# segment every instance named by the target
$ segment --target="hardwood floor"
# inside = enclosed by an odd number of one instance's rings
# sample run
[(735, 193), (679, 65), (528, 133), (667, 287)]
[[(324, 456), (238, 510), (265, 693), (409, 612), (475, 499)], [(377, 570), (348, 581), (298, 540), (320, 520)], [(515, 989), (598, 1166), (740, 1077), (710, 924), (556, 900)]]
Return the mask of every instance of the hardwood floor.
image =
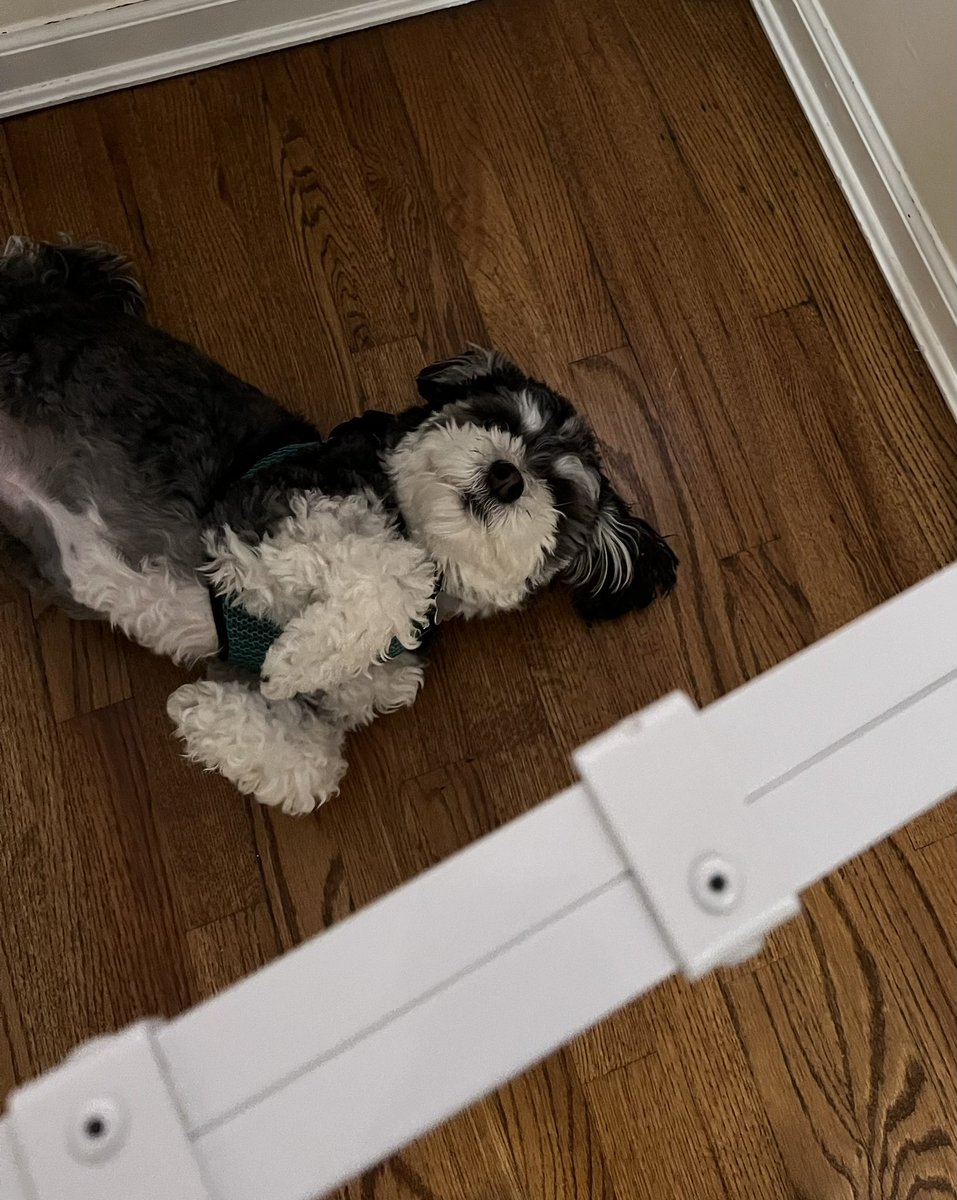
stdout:
[[(482, 0), (464, 8), (6, 121), (0, 127), (0, 232), (94, 235), (128, 248), (141, 266), (157, 321), (327, 426), (367, 404), (404, 406), (417, 368), (471, 340), (494, 343), (574, 396), (598, 429), (612, 474), (640, 511), (673, 536), (683, 566), (676, 594), (644, 615), (589, 631), (556, 593), (522, 615), (447, 629), (421, 701), (354, 739), (344, 793), (314, 818), (292, 821), (250, 804), (179, 759), (163, 708), (181, 673), (99, 628), (35, 609), (11, 583), (0, 586), (0, 1091), (54, 1064), (79, 1041), (148, 1013), (175, 1014), (551, 794), (570, 780), (567, 751), (611, 722), (677, 686), (706, 703), (955, 558), (957, 434), (745, 0)], [(806, 918), (781, 930), (761, 958), (690, 987), (674, 980), (342, 1192), (352, 1200), (712, 1200), (898, 1200), (957, 1195), (953, 1099), (957, 1082), (955, 808), (951, 801), (811, 890)]]

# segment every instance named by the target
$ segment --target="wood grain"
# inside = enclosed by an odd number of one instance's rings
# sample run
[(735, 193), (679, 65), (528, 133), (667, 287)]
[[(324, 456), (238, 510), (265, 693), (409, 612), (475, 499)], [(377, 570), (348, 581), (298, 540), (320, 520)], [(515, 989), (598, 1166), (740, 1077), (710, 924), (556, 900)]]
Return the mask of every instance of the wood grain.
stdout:
[(936, 1054), (930, 1059), (900, 1002), (906, 999), (895, 973), (886, 970), (880, 956), (884, 949), (875, 924), (868, 924), (866, 933), (833, 885), (825, 885), (817, 908), (827, 914), (827, 924), (814, 924), (815, 953), (799, 954), (735, 981), (728, 988), (729, 1007), (752, 1066), (782, 1158), (794, 1186), (814, 1195), (897, 1197), (925, 1194), (954, 1195), (955, 1159), (951, 1109), (953, 1092), (945, 1076), (951, 1073)]
[[(544, 376), (554, 372), (562, 358), (554, 344), (542, 279), (538, 277), (529, 249), (513, 210), (478, 100), (467, 88), (458, 59), (465, 52), (454, 13), (446, 13), (435, 22), (391, 25), (381, 32), (390, 65), (420, 147), (422, 156), (492, 342), (517, 355), (521, 345), (528, 369)], [(454, 93), (455, 105), (446, 101)]]
[(910, 824), (907, 832), (914, 849), (922, 849), (950, 837), (957, 826), (957, 795), (949, 799), (929, 812), (918, 818)]
[[(326, 426), (368, 405), (396, 410), (413, 401), (416, 371), (470, 341), (494, 342), (568, 392), (595, 425), (612, 479), (639, 512), (669, 535), (683, 565), (672, 599), (611, 627), (583, 627), (561, 589), (498, 621), (447, 626), (419, 702), (352, 738), (342, 795), (298, 822), (251, 805), (180, 759), (163, 707), (185, 673), (91, 626), (30, 605), (12, 580), (0, 582), (0, 1092), (52, 1064), (78, 1041), (141, 1016), (177, 1012), (339, 920), (565, 786), (572, 747), (675, 687), (704, 705), (957, 557), (957, 433), (745, 0), (484, 0), (481, 4), (0, 122), (0, 232), (96, 235), (130, 249), (141, 268), (156, 319)], [(516, 1081), (343, 1189), (339, 1200), (738, 1200), (904, 1200), (957, 1194), (952, 1105), (957, 1065), (957, 809), (951, 800), (810, 891), (806, 918), (774, 933), (760, 957), (694, 986), (672, 979)]]
[(614, 1200), (623, 1193), (617, 1191), (589, 1107), (585, 1089), (578, 1077), (572, 1058), (567, 1051), (554, 1055), (544, 1064), (515, 1081), (498, 1094), (496, 1105), (503, 1132), (512, 1151), (523, 1195), (543, 1196), (551, 1200), (590, 1198), (597, 1200)]
[(270, 911), (265, 904), (259, 904), (189, 931), (186, 936), (194, 992), (199, 999), (206, 999), (242, 977), (266, 965), (278, 952), (279, 948)]
[[(544, 114), (550, 147), (570, 184), (578, 211), (591, 235), (593, 250), (647, 384), (652, 408), (667, 425), (671, 447), (681, 459), (695, 461), (695, 486), (702, 500), (702, 514), (720, 557), (757, 544), (778, 533), (767, 510), (749, 441), (750, 422), (745, 414), (759, 395), (760, 348), (742, 296), (742, 280), (727, 268), (727, 250), (720, 220), (708, 210), (688, 179), (657, 106), (650, 83), (633, 52), (628, 34), (614, 10), (601, 2), (547, 5), (524, 0), (501, 9)], [(581, 25), (593, 17), (600, 30), (592, 37)]]
[[(636, 1063), (586, 1083), (585, 1087), (619, 1200), (643, 1200), (648, 1196), (679, 1200), (692, 1196), (699, 1200), (723, 1200), (729, 1194), (719, 1172), (704, 1129), (683, 1074), (675, 1072), (654, 1052)], [(635, 1104), (639, 1095), (644, 1103)]]
[(380, 223), (385, 252), (412, 326), (426, 356), (433, 360), (459, 353), (465, 340), (485, 344), (488, 334), (460, 257), (454, 250), (454, 229), (447, 223), (437, 195), (431, 184), (422, 153), (378, 31), (356, 38), (333, 39), (323, 47), (341, 116), (364, 176), (368, 193)]
[(479, 1105), (440, 1128), (380, 1166), (371, 1170), (337, 1194), (337, 1200), (522, 1200), (526, 1193), (520, 1188), (508, 1149), (497, 1132), (486, 1105)]
[(40, 650), (54, 718), (59, 722), (131, 698), (131, 689), (121, 640), (104, 624), (93, 622), (74, 622), (63, 612), (51, 607), (36, 615), (35, 621)]
[(182, 673), (165, 661), (157, 660), (136, 647), (129, 646), (133, 698), (131, 703), (136, 713), (135, 736), (141, 739), (143, 760), (148, 764), (147, 787), (184, 930), (193, 929), (265, 900), (265, 889), (248, 807), (238, 798), (234, 790), (217, 775), (199, 772), (182, 757), (180, 746), (173, 738), (165, 711), (166, 698), (184, 679)]
[(22, 1053), (14, 1057), (18, 1073), (28, 1075), (53, 1065), (77, 1043), (95, 1032), (119, 1027), (147, 1011), (173, 1014), (191, 1000), (183, 966), (182, 946), (147, 799), (144, 764), (128, 750), (133, 731), (129, 710), (122, 704), (57, 727), (49, 710), (32, 623), (25, 608), (9, 604), (0, 609), (0, 631), (5, 652), (0, 667), (0, 770), (4, 837), (0, 846), (0, 921), (4, 930), (2, 978), (8, 1029), (15, 1029)]

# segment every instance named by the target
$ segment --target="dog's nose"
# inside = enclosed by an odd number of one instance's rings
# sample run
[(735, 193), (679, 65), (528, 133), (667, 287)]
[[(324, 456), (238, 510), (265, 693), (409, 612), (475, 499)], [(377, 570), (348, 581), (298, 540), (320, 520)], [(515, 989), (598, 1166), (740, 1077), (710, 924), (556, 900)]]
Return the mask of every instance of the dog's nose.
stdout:
[(522, 474), (512, 463), (502, 460), (497, 460), (490, 465), (487, 474), (489, 492), (499, 501), (506, 504), (512, 504), (522, 495), (525, 486)]

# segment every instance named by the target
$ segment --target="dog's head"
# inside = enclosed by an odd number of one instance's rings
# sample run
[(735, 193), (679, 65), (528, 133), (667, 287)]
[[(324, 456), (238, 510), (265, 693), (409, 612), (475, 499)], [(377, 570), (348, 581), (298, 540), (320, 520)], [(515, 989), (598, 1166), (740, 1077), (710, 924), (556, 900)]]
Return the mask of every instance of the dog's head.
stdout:
[(661, 537), (646, 523), (632, 515), (603, 472), (594, 433), (566, 399), (528, 376), (498, 352), (474, 349), (458, 358), (432, 365), (418, 376), (418, 389), (426, 405), (399, 418), (402, 432), (385, 458), (405, 524), (442, 570), (445, 589), (468, 616), (509, 609), (558, 576), (570, 583), (578, 610), (589, 620), (610, 618), (644, 606), (674, 586), (677, 558)]

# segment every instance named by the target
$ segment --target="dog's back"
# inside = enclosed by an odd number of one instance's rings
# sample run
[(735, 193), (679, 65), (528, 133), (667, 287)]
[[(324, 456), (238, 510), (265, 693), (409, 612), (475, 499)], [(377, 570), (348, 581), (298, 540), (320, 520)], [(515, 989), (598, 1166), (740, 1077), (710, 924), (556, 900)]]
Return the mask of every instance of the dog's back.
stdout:
[(254, 461), (275, 444), (315, 437), (312, 428), (193, 348), (144, 321), (145, 296), (128, 259), (112, 250), (94, 245), (52, 245), (11, 237), (0, 259), (0, 533), (21, 563), (30, 556), (46, 582), (63, 591), (50, 525), (70, 514), (95, 512), (103, 536), (127, 562), (158, 561), (181, 575), (195, 570), (202, 558), (200, 536), (204, 518), (219, 491), (244, 460)]

